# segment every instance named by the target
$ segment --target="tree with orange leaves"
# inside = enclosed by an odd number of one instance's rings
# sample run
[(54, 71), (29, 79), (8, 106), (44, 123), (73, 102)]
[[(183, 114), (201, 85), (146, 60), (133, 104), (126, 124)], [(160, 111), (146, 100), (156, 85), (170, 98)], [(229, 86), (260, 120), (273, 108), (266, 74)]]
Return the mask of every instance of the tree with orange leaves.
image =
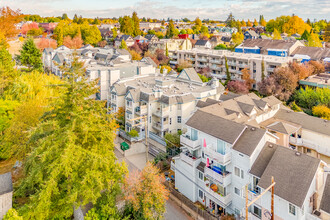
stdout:
[(124, 192), (126, 204), (126, 214), (130, 214), (133, 219), (144, 219), (149, 220), (162, 218), (162, 217), (166, 210), (166, 207), (165, 207), (169, 192), (163, 184), (164, 180), (163, 176), (159, 174), (159, 170), (149, 162), (148, 162), (142, 171), (134, 173), (126, 177), (126, 179), (123, 192)]
[(8, 7), (3, 7), (1, 8), (0, 9), (0, 32), (2, 32), (6, 38), (16, 37), (19, 32), (15, 25), (16, 24), (20, 22), (22, 17), (19, 9), (15, 11), (13, 10)]
[(253, 83), (255, 83), (255, 80), (251, 78), (250, 74), (250, 70), (248, 68), (244, 68), (241, 72), (242, 72), (242, 80), (244, 80), (244, 81), (247, 86), (250, 91), (252, 88)]
[(38, 44), (37, 45), (38, 48), (42, 51), (46, 48), (51, 48), (55, 49), (57, 48), (57, 44), (56, 40), (51, 39), (41, 38)]
[(78, 49), (82, 47), (83, 43), (83, 41), (80, 36), (76, 36), (73, 38), (72, 39), (69, 35), (65, 37), (64, 38), (63, 45), (64, 45), (69, 48), (72, 49)]

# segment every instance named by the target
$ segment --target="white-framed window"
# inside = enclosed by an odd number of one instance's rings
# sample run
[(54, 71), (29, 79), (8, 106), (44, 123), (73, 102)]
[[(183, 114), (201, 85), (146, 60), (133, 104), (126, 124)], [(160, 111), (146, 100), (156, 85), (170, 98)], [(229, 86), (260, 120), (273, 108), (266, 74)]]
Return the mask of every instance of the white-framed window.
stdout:
[(261, 208), (257, 207), (258, 206), (253, 206), (253, 210), (252, 210), (254, 215), (259, 218), (261, 219), (261, 215), (262, 211)]
[(241, 169), (237, 167), (235, 167), (234, 170), (235, 175), (241, 178), (242, 179), (244, 179), (244, 171)]
[(178, 116), (177, 119), (177, 123), (181, 123), (181, 116)]
[(296, 209), (295, 205), (294, 205), (290, 203), (289, 204), (289, 213), (295, 216), (296, 214)]
[(132, 101), (128, 100), (127, 99), (126, 103), (128, 107), (131, 107), (132, 105)]
[(199, 198), (202, 199), (204, 198), (204, 194), (202, 190), (199, 190)]
[(200, 170), (199, 173), (199, 178), (201, 181), (202, 179), (203, 181), (204, 175)]
[(234, 190), (235, 194), (238, 194), (236, 195), (241, 196), (241, 190), (235, 187)]

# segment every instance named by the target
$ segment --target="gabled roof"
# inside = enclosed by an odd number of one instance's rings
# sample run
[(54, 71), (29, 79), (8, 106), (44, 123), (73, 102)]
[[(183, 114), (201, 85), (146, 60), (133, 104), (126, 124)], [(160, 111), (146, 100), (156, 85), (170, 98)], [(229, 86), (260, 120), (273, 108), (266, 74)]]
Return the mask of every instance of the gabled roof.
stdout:
[(121, 96), (126, 94), (126, 89), (127, 91), (125, 84), (121, 83), (121, 84), (116, 83), (112, 86), (114, 90), (115, 88), (116, 94), (116, 95)]
[(44, 48), (44, 52), (46, 53), (50, 53), (54, 51), (54, 49), (52, 48)]
[(125, 49), (117, 49), (116, 51), (121, 55), (130, 55), (129, 51)]
[(148, 40), (146, 38), (140, 35), (139, 35), (135, 37), (134, 40)]
[(310, 57), (310, 59), (315, 60), (322, 60), (328, 57), (330, 57), (330, 48), (311, 47), (300, 46), (299, 45), (291, 54), (291, 56), (298, 55), (306, 55)]
[(247, 39), (239, 46), (242, 47), (257, 47), (261, 49), (261, 48), (266, 50), (269, 49), (280, 49), (287, 50), (291, 48), (296, 42), (296, 41), (279, 40), (267, 39)]
[(220, 139), (228, 143), (233, 144), (238, 138), (246, 128), (246, 126), (223, 118), (209, 113), (198, 110), (187, 122), (186, 125), (192, 127), (196, 129), (212, 136)]
[(206, 46), (207, 42), (209, 41), (207, 40), (197, 40), (197, 43), (196, 41), (195, 45), (200, 46)]
[(132, 100), (135, 102), (139, 102), (140, 100), (140, 90), (138, 89), (130, 89), (127, 93), (126, 97), (127, 96), (130, 94), (131, 94)]
[(195, 69), (193, 68), (186, 68), (181, 71), (181, 73), (176, 77), (179, 78), (180, 78), (188, 80), (197, 82), (202, 83), (202, 81), (198, 75)]
[(0, 176), (0, 195), (2, 195), (13, 191), (12, 178), (11, 173), (9, 172), (1, 175)]
[(151, 39), (156, 37), (157, 39), (157, 36), (153, 34), (147, 34), (145, 37), (146, 39), (151, 40)]
[(330, 214), (330, 174), (327, 174), (327, 176), (324, 189), (320, 205), (320, 210), (321, 210), (329, 214)]
[(231, 40), (231, 37), (227, 36), (222, 36), (221, 39), (223, 42), (228, 42), (228, 44)]
[(259, 37), (259, 35), (253, 30), (247, 30), (249, 31), (245, 31), (253, 37)]
[(242, 153), (248, 156), (251, 156), (254, 151), (263, 138), (266, 132), (266, 130), (257, 128), (252, 126), (248, 126), (248, 128), (244, 130), (243, 134), (241, 135), (233, 147), (233, 149)]
[(307, 193), (315, 176), (320, 163), (319, 159), (298, 152), (282, 146), (267, 142), (254, 163), (251, 169), (250, 173), (260, 178), (258, 185), (265, 190), (271, 183), (271, 177), (273, 176), (276, 183), (274, 189), (274, 194), (285, 200), (301, 208), (306, 198)]
[(300, 127), (301, 126), (297, 127), (296, 127), (287, 123), (283, 122), (275, 122), (267, 126), (268, 129), (284, 134), (286, 134), (290, 135), (296, 132)]

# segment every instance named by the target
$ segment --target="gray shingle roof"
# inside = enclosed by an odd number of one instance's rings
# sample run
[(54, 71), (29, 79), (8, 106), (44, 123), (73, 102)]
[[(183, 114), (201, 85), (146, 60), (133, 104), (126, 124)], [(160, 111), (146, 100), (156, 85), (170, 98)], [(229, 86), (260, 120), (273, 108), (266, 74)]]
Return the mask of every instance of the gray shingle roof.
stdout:
[(304, 55), (308, 55), (313, 60), (321, 60), (327, 57), (330, 57), (330, 48), (311, 47), (300, 46), (299, 46), (292, 52), (291, 56), (293, 56), (297, 54)]
[(274, 131), (276, 131), (283, 134), (289, 134), (289, 135), (297, 131), (300, 127), (296, 127), (292, 125), (282, 122), (275, 122), (271, 124), (266, 127)]
[(2, 195), (13, 191), (12, 178), (11, 173), (9, 172), (1, 175), (0, 176), (0, 195)]
[(286, 121), (300, 125), (305, 129), (313, 131), (330, 136), (330, 121), (312, 116), (310, 116), (304, 113), (291, 111), (289, 110), (280, 109), (275, 115), (274, 117), (281, 120)]
[(186, 125), (192, 127), (205, 133), (220, 139), (228, 143), (233, 144), (246, 128), (246, 126), (214, 115), (209, 113), (198, 110), (187, 122)]
[(244, 130), (243, 134), (241, 135), (233, 147), (233, 149), (242, 153), (248, 156), (251, 156), (257, 146), (263, 138), (266, 132), (266, 130), (257, 128), (256, 127), (248, 126), (248, 128)]
[(271, 177), (273, 176), (276, 183), (274, 190), (275, 195), (280, 197), (301, 208), (306, 197), (307, 193), (310, 188), (320, 163), (319, 159), (301, 153), (297, 154), (297, 151), (278, 145), (272, 144), (272, 148), (269, 147), (270, 142), (267, 142), (252, 167), (250, 172), (254, 175), (260, 177), (259, 186), (264, 189), (268, 187), (271, 183)]
[(207, 44), (208, 40), (197, 40), (196, 44), (195, 45), (201, 46), (205, 46)]
[(242, 45), (239, 46), (244, 47), (258, 47), (266, 50), (267, 49), (282, 49), (287, 50), (292, 47), (295, 43), (296, 41), (279, 40), (267, 39), (246, 39)]
[(190, 81), (194, 81), (197, 82), (202, 83), (202, 81), (198, 75), (195, 69), (193, 68), (185, 68), (185, 69), (181, 71), (181, 73), (176, 77), (178, 78), (182, 78), (183, 71), (184, 72), (187, 74), (187, 75)]
[(325, 186), (323, 193), (323, 194), (320, 205), (320, 210), (321, 210), (329, 214), (330, 214), (330, 174), (328, 174), (326, 179)]

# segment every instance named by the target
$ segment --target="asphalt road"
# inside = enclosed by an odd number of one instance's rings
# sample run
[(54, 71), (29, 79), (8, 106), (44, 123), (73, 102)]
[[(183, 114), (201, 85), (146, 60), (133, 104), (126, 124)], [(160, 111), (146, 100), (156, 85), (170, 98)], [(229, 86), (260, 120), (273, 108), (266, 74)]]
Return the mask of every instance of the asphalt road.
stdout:
[[(166, 203), (166, 208), (165, 219), (168, 220), (191, 220), (192, 218), (187, 215), (175, 202), (169, 199), (168, 199)], [(128, 167), (129, 172), (132, 172), (139, 169), (133, 164), (133, 163), (123, 156), (119, 150), (115, 148), (115, 153), (119, 161), (125, 161)]]

